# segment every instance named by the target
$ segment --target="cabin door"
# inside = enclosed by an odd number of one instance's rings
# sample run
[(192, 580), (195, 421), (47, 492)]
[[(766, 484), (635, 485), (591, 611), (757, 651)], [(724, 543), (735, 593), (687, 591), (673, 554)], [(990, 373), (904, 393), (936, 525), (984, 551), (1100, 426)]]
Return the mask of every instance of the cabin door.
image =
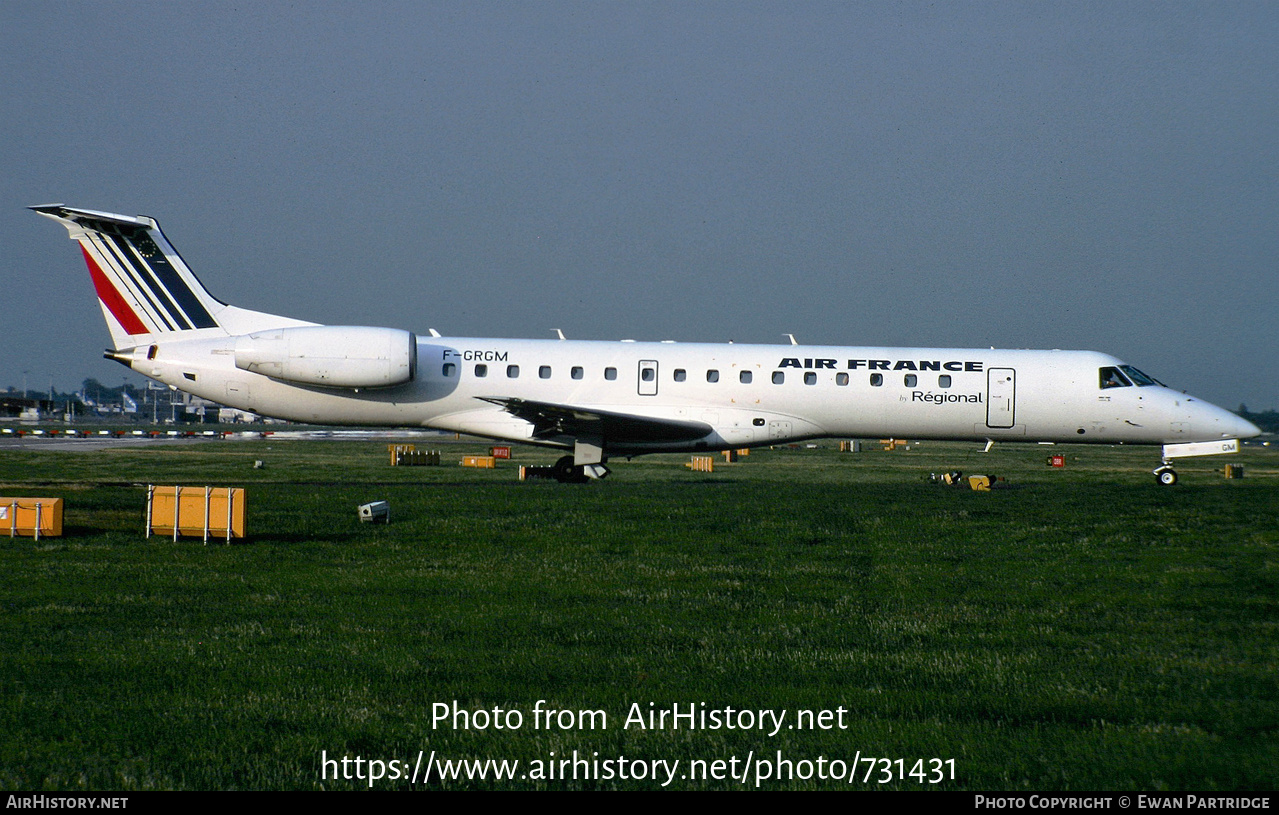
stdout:
[(1012, 428), (1015, 423), (1015, 370), (1010, 368), (992, 368), (987, 370), (988, 376), (987, 413), (987, 426), (993, 428)]

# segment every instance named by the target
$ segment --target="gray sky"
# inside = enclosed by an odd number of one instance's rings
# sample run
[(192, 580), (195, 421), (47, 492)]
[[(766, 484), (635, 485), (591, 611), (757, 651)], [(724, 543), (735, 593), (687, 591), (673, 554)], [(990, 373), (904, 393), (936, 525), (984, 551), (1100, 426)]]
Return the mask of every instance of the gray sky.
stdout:
[(62, 228), (23, 207), (48, 202), (155, 217), (214, 296), (237, 305), (327, 323), (384, 325), (456, 335), (602, 339), (781, 342), (786, 331), (807, 343), (1099, 349), (1117, 355), (1171, 385), (1228, 407), (1279, 408), (1279, 277), (1279, 3), (1044, 3), (474, 3), (77, 3), (0, 1), (0, 239), (4, 247), (0, 385), (72, 388), (88, 376), (109, 384), (142, 379), (99, 355), (109, 341), (84, 263)]

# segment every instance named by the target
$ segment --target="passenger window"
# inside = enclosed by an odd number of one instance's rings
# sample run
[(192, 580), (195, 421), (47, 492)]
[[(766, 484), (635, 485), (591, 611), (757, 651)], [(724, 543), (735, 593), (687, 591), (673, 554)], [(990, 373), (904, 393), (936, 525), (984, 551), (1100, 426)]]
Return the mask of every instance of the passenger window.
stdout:
[(804, 383), (807, 385), (815, 385), (817, 381), (817, 376), (815, 372), (806, 372), (804, 375)]
[(945, 374), (939, 376), (938, 383), (939, 388), (950, 388), (952, 383), (952, 376)]
[(780, 385), (784, 383), (785, 376), (784, 372), (780, 371), (774, 371), (772, 374), (772, 383), (776, 385)]
[(915, 388), (917, 385), (917, 375), (913, 374), (907, 374), (904, 378), (904, 383), (905, 387), (911, 388)]
[(517, 378), (519, 375), (519, 365), (507, 365), (507, 374), (508, 378)]
[(571, 370), (571, 375), (572, 379), (577, 380), (583, 379), (584, 375), (584, 369), (580, 366), (573, 366)]
[(686, 381), (686, 371), (683, 369), (675, 369), (673, 374), (675, 382), (682, 382)]
[(751, 384), (753, 376), (751, 371), (747, 370), (742, 370), (739, 375), (739, 381), (743, 384)]
[(445, 363), (443, 366), (443, 376), (447, 378), (453, 377), (456, 372), (456, 363)]
[(641, 368), (641, 379), (645, 382), (652, 382), (655, 378), (655, 370), (649, 367)]
[(847, 386), (849, 382), (849, 377), (847, 373), (841, 372), (836, 374), (836, 384), (839, 386)]
[(871, 373), (870, 376), (870, 382), (871, 386), (878, 387), (883, 386), (883, 375), (879, 373)]
[(1101, 389), (1130, 386), (1130, 383), (1118, 369), (1114, 367), (1103, 367), (1099, 371)]
[(539, 377), (542, 379), (547, 379), (551, 378), (552, 370), (550, 366), (543, 365), (539, 367)]
[(606, 380), (612, 381), (617, 379), (617, 369), (614, 367), (606, 367), (604, 373)]
[(475, 376), (480, 378), (487, 377), (487, 365), (483, 364), (477, 364), (475, 367)]
[(706, 378), (708, 383), (715, 383), (719, 381), (719, 374), (718, 370), (711, 369), (707, 371)]

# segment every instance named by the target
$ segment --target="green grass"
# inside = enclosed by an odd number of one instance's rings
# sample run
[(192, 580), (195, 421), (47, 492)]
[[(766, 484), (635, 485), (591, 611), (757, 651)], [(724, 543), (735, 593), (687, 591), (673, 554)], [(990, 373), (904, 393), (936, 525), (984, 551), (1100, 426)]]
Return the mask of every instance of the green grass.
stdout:
[[(677, 455), (618, 461), (608, 481), (578, 486), (516, 481), (514, 462), (497, 471), (388, 467), (384, 443), (265, 440), (63, 452), (39, 444), (0, 453), (0, 493), (65, 497), (65, 537), (0, 543), (0, 789), (343, 788), (367, 784), (320, 779), (320, 755), (415, 761), (419, 749), (447, 758), (541, 759), (599, 752), (599, 759), (723, 760), (781, 753), (791, 761), (863, 757), (955, 759), (955, 780), (929, 786), (909, 777), (889, 783), (845, 784), (799, 779), (764, 784), (766, 788), (1115, 789), (1273, 789), (1279, 785), (1279, 552), (1279, 450), (1254, 447), (1226, 460), (1247, 466), (1244, 480), (1224, 480), (1219, 457), (1180, 462), (1181, 484), (1163, 489), (1150, 474), (1158, 453), (1138, 448), (919, 445), (908, 451), (838, 454), (833, 448), (761, 451), (711, 474), (690, 473)], [(144, 483), (243, 486), (248, 489), (250, 539), (231, 546), (143, 538)], [(629, 706), (705, 705), (783, 711), (846, 708), (845, 729), (759, 731), (622, 728)], [(520, 730), (434, 728), (431, 705), (455, 700), (465, 709), (515, 708), (526, 717)], [(539, 698), (556, 708), (606, 711), (607, 730), (534, 730), (530, 713)], [(1009, 489), (980, 493), (929, 484), (928, 473), (955, 469), (1005, 476)], [(654, 780), (438, 782), (429, 787), (656, 787)], [(391, 502), (390, 526), (360, 525), (354, 508), (372, 499)], [(735, 781), (676, 779), (674, 788), (737, 788)], [(549, 463), (551, 454), (516, 448), (517, 463)], [(1044, 466), (1048, 451), (1068, 454), (1064, 471)], [(446, 462), (487, 445), (446, 447)]]

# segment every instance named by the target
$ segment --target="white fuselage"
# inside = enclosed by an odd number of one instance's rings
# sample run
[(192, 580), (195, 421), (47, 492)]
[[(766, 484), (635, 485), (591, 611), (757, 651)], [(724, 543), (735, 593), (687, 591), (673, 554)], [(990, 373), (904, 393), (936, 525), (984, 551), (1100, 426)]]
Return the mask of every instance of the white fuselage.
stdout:
[[(64, 226), (80, 247), (114, 344), (106, 355), (153, 379), (215, 402), (268, 416), (310, 423), (434, 428), (573, 450), (553, 468), (561, 480), (603, 476), (608, 455), (734, 448), (826, 437), (1163, 444), (1163, 458), (1231, 452), (1260, 429), (1220, 408), (1174, 391), (1111, 356), (1085, 351), (1052, 351), (617, 342), (420, 337), (404, 329), (320, 325), (228, 305), (210, 295), (152, 219), (50, 204), (32, 209)], [(1159, 483), (1173, 484), (1177, 476), (1165, 465)]]
[(235, 337), (190, 331), (133, 351), (131, 367), (147, 376), (204, 398), (268, 416), (309, 423), (428, 427), (500, 439), (572, 447), (572, 438), (532, 437), (534, 426), (484, 398), (534, 400), (598, 411), (705, 424), (710, 432), (694, 441), (658, 441), (608, 445), (609, 454), (728, 448), (828, 437), (1162, 444), (1212, 441), (1255, 434), (1255, 428), (1225, 410), (1159, 385), (1101, 388), (1098, 370), (1123, 364), (1114, 357), (1090, 351), (1058, 351), (672, 343), (417, 337), (417, 373), (412, 381), (396, 387), (355, 389), (297, 385), (235, 367)]

